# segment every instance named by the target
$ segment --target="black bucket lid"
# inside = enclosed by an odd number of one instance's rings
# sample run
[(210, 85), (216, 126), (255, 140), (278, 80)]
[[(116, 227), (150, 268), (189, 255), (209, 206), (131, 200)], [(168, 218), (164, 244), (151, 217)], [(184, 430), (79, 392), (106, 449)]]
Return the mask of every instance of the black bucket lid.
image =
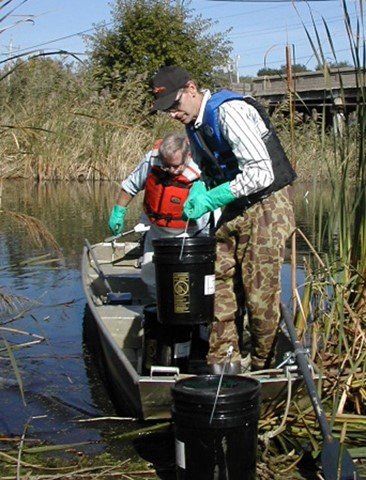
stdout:
[[(173, 399), (180, 400), (184, 400), (185, 403), (199, 404), (212, 404), (216, 397), (221, 375), (199, 375), (179, 380), (172, 388), (172, 393)], [(217, 401), (218, 404), (223, 404), (235, 401), (240, 401), (249, 402), (259, 396), (261, 386), (259, 381), (250, 377), (231, 375), (224, 375), (222, 381)]]
[(215, 247), (216, 243), (216, 238), (212, 236), (199, 236), (195, 237), (175, 237), (161, 238), (152, 240), (153, 248), (168, 247), (166, 248), (173, 247), (182, 247), (182, 242), (184, 239), (184, 248), (191, 247)]

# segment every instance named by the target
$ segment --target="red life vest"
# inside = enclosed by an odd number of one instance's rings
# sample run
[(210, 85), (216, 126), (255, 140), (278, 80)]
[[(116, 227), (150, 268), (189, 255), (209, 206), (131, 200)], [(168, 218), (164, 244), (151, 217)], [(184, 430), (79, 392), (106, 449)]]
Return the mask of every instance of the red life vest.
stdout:
[(152, 167), (145, 184), (144, 209), (151, 222), (159, 226), (180, 229), (184, 229), (187, 222), (182, 219), (183, 206), (188, 197), (190, 188), (193, 182), (183, 175), (179, 175), (173, 176), (156, 165)]

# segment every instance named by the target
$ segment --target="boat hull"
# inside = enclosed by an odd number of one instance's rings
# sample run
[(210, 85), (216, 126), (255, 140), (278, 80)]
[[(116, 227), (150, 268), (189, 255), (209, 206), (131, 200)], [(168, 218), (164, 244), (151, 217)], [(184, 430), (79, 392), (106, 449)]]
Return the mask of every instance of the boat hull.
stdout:
[[(143, 321), (144, 317), (144, 307), (154, 302), (141, 280), (139, 262), (141, 252), (137, 243), (98, 243), (91, 247), (98, 260), (98, 267), (94, 263), (86, 247), (84, 248), (82, 260), (82, 273), (83, 285), (90, 313), (87, 322), (94, 321), (100, 345), (102, 358), (98, 359), (104, 364), (104, 374), (107, 378), (114, 402), (122, 415), (146, 420), (169, 419), (171, 415), (171, 388), (179, 380), (193, 374), (181, 373), (177, 367), (156, 365), (152, 366), (148, 375), (141, 375), (142, 368), (144, 339)], [(261, 384), (261, 416), (266, 416), (281, 404), (283, 405), (289, 398), (289, 394), (301, 396), (303, 381), (296, 368), (292, 366), (285, 369), (268, 370), (248, 375), (259, 380)], [(106, 287), (98, 269), (99, 265), (114, 291), (132, 293), (132, 304), (108, 304)], [(202, 361), (204, 369), (206, 363)]]

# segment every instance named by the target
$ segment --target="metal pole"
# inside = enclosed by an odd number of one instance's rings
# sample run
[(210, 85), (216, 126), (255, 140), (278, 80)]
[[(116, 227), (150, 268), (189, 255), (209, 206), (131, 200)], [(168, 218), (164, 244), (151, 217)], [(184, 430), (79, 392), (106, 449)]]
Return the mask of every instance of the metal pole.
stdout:
[(288, 97), (289, 101), (290, 123), (291, 145), (291, 164), (296, 168), (296, 162), (294, 159), (294, 151), (295, 139), (294, 130), (295, 110), (294, 106), (295, 106), (293, 97), (294, 93), (294, 86), (292, 70), (291, 45), (286, 45), (286, 61), (287, 83)]

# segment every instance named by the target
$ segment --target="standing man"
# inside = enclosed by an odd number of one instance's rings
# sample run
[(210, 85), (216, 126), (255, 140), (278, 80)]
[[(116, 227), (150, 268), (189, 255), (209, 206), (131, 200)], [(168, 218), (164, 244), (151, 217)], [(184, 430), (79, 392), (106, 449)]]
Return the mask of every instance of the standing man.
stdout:
[(262, 106), (251, 97), (224, 90), (213, 94), (208, 90), (200, 90), (189, 72), (182, 68), (174, 66), (161, 67), (153, 79), (152, 84), (155, 100), (151, 113), (160, 110), (166, 112), (174, 119), (185, 125), (190, 140), (194, 158), (201, 168), (205, 182), (209, 190), (193, 187), (184, 208), (184, 213), (190, 221), (218, 208), (224, 207), (216, 229), (217, 249), (216, 275), (215, 318), (211, 330), (207, 361), (214, 373), (221, 373), (226, 358), (228, 348), (231, 344), (234, 349), (227, 372), (238, 373), (241, 368), (241, 355), (236, 320), (244, 296), (251, 336), (251, 370), (267, 369), (273, 360), (277, 330), (280, 316), (281, 268), (284, 259), (285, 243), (295, 227), (293, 208), (289, 196), (289, 186), (296, 177), (270, 121)]
[(125, 219), (128, 205), (138, 192), (145, 190), (143, 208), (151, 227), (144, 240), (144, 251), (141, 268), (142, 279), (147, 286), (151, 295), (155, 298), (155, 269), (152, 261), (153, 253), (152, 240), (165, 237), (178, 237), (186, 234), (190, 236), (202, 229), (204, 230), (208, 221), (208, 215), (197, 221), (191, 222), (187, 226), (187, 220), (183, 218), (183, 206), (188, 197), (192, 184), (200, 178), (200, 170), (192, 159), (189, 142), (186, 135), (173, 133), (157, 141), (152, 149), (126, 179), (122, 182), (120, 192), (116, 202), (111, 212), (108, 224), (111, 231), (114, 235), (122, 233), (124, 229)]

